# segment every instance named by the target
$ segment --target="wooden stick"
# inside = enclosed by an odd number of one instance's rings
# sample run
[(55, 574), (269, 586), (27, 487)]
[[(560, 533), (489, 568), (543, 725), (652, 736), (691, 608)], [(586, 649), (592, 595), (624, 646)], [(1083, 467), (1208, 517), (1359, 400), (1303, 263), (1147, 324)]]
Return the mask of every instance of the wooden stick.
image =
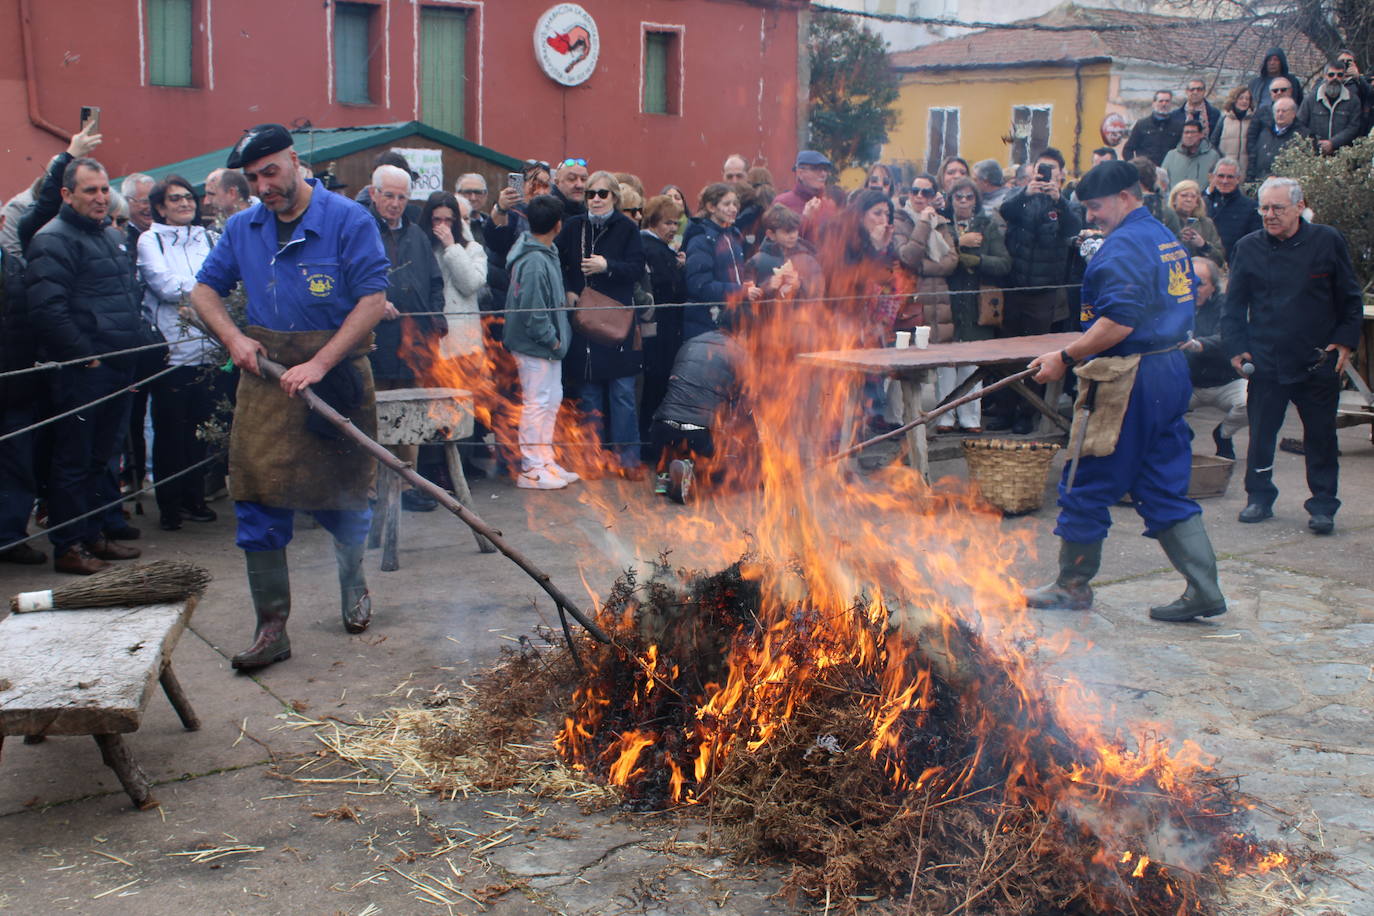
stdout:
[(844, 459), (879, 442), (900, 436), (919, 425), (925, 424), (962, 405), (982, 398), (1002, 388), (1014, 385), (1037, 372), (1039, 368), (1028, 368), (984, 386), (983, 388), (941, 405), (892, 430), (873, 437), (823, 459), (824, 464)]
[[(610, 644), (610, 637), (579, 609), (577, 605), (553, 583), (550, 577), (503, 540), (501, 532), (493, 528), (442, 488), (419, 475), (408, 465), (360, 430), (349, 420), (321, 399), (310, 387), (306, 386), (298, 393), (307, 406), (340, 430), (347, 438), (412, 485), (430, 495), (479, 535), (485, 538), (531, 577), (554, 601), (560, 611), (572, 615), (599, 643)], [(259, 352), (257, 356), (258, 368), (264, 377), (278, 383), (287, 368)], [(213, 340), (220, 342), (193, 310), (188, 310), (187, 320)]]

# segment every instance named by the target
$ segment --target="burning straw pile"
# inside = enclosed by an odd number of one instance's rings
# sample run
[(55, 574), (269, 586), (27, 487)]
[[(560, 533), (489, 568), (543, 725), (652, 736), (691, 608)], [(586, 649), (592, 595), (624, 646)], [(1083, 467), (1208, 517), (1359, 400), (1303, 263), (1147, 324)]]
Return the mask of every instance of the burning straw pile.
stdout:
[[(1094, 740), (1066, 726), (1062, 708), (1018, 653), (999, 654), (967, 626), (947, 620), (936, 622), (871, 596), (834, 615), (810, 602), (799, 571), (770, 570), (744, 560), (715, 575), (688, 575), (661, 567), (642, 585), (630, 573), (618, 581), (599, 618), (616, 644), (583, 648), (588, 666), (557, 744), (563, 759), (622, 790), (627, 803), (642, 810), (695, 802), (726, 844), (743, 856), (791, 862), (786, 891), (834, 902), (839, 911), (853, 911), (856, 899), (885, 897), (908, 912), (1185, 914), (1208, 912), (1230, 874), (1280, 867), (1287, 858), (1243, 832), (1245, 804), (1233, 786), (1201, 762), (1158, 741)], [(765, 591), (781, 585), (789, 597), (772, 602)]]

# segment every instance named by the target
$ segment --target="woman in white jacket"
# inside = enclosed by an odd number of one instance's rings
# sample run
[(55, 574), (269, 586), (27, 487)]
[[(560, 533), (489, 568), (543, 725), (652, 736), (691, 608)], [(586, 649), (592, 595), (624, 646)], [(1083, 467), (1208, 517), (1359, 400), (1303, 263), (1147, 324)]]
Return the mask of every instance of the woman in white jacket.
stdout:
[(469, 222), (471, 208), (467, 201), (448, 192), (436, 191), (427, 200), (420, 223), (431, 241), (444, 281), (445, 316), (449, 330), (439, 343), (440, 358), (470, 361), (481, 356), (483, 348), (482, 328), (477, 299), (487, 279), (487, 256), (482, 244), (473, 237)]
[(187, 302), (198, 272), (214, 244), (207, 230), (199, 225), (199, 206), (191, 185), (183, 177), (172, 175), (159, 182), (148, 195), (154, 222), (138, 241), (138, 267), (145, 289), (143, 305), (146, 318), (169, 340), (169, 363), (174, 370), (151, 384), (154, 477), (162, 530), (179, 530), (184, 518), (208, 523), (217, 517), (205, 504), (204, 467), (172, 478), (205, 457), (206, 446), (197, 436), (198, 427), (210, 416), (213, 408), (212, 348), (195, 329), (183, 323), (179, 311)]
[[(443, 190), (429, 195), (419, 223), (430, 239), (444, 282), (445, 316), (449, 329), (439, 342), (438, 355), (445, 365), (439, 375), (451, 385), (472, 391), (476, 401), (489, 407), (492, 393), (484, 346), (483, 328), (478, 303), (480, 293), (487, 281), (487, 254), (482, 244), (474, 238), (469, 220), (472, 208), (465, 199)], [(471, 446), (483, 441), (486, 430), (479, 423), (461, 450), (465, 474), (471, 479), (486, 477), (486, 471), (471, 461)]]

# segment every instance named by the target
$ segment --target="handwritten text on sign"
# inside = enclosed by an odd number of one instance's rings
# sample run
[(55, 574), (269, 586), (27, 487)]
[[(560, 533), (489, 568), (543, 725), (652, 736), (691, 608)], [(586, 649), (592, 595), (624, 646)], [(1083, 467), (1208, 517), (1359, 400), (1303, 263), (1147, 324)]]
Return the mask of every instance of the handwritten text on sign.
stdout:
[(410, 199), (427, 199), (431, 192), (444, 189), (444, 181), (442, 161), (442, 150), (425, 148), (393, 148), (392, 152), (398, 153), (405, 158), (412, 172), (418, 175), (412, 181)]

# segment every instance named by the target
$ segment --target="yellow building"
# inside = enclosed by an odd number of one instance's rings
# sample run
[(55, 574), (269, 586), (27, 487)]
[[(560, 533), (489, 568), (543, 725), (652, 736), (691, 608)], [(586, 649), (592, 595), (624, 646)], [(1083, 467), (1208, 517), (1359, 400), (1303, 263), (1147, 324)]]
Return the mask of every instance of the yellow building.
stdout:
[(958, 155), (970, 162), (992, 158), (1008, 168), (1032, 160), (1048, 145), (1063, 152), (1069, 174), (1080, 174), (1091, 166), (1091, 151), (1105, 145), (1119, 148), (1126, 135), (1113, 136), (1112, 127), (1128, 128), (1134, 119), (1146, 113), (1156, 88), (1174, 91), (1176, 105), (1183, 102), (1182, 88), (1190, 77), (1201, 76), (1209, 85), (1211, 103), (1219, 107), (1229, 89), (1253, 77), (1268, 45), (1279, 44), (1290, 49), (1289, 59), (1312, 57), (1306, 38), (1238, 20), (1203, 20), (1098, 8), (1088, 9), (1066, 2), (1042, 16), (892, 54), (889, 60), (900, 78), (899, 119), (882, 153), (882, 161), (933, 173), (945, 156)]

